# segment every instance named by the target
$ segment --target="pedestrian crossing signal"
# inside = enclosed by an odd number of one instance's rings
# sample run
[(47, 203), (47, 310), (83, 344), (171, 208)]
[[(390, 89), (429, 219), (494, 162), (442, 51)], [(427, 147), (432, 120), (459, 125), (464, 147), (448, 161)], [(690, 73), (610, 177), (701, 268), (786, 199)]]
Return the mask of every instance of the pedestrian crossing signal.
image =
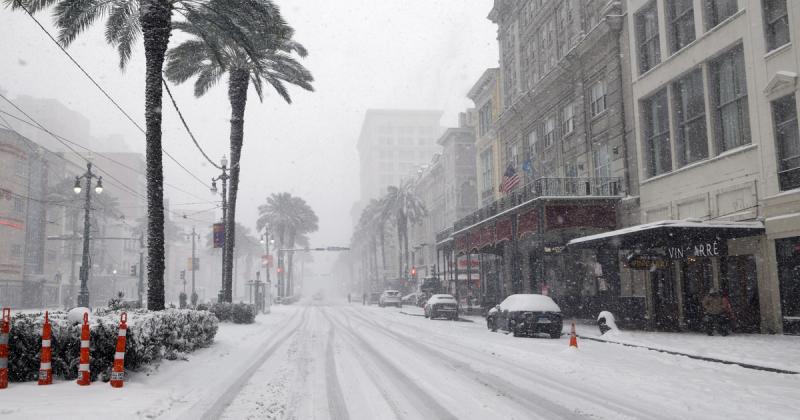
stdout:
[(138, 265), (134, 264), (130, 266), (130, 276), (134, 276), (134, 278), (137, 274), (137, 266)]
[(180, 279), (183, 280), (185, 279), (185, 270), (181, 270), (180, 273)]

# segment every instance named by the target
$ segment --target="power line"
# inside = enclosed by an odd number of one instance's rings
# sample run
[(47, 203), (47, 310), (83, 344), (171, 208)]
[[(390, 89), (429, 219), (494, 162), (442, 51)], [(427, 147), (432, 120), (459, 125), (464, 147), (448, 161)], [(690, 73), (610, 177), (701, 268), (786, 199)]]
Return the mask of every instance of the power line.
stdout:
[[(106, 90), (102, 87), (98, 83), (50, 33), (19, 0), (15, 3), (26, 12), (26, 13), (47, 36), (70, 60), (104, 95), (110, 101), (141, 133), (146, 135), (146, 131), (114, 100)], [(204, 186), (209, 186), (188, 169), (162, 147), (160, 150), (176, 164)]]
[[(50, 133), (60, 139), (74, 145), (91, 153), (102, 157), (120, 166), (130, 170), (140, 175), (146, 176), (146, 174), (140, 170), (132, 167), (108, 156), (103, 153), (97, 152), (76, 142), (70, 140), (62, 136)], [(43, 129), (30, 122), (24, 120), (12, 114), (2, 110), (0, 110), (0, 118), (2, 118), (2, 113), (21, 122), (33, 128), (44, 131)], [(164, 185), (178, 191), (198, 199), (202, 200), (203, 198), (195, 194), (168, 183), (164, 182)], [(210, 203), (214, 201), (206, 201), (200, 204)], [(17, 132), (9, 126), (8, 128), (15, 132)]]
[(206, 159), (212, 165), (218, 169), (222, 171), (222, 167), (218, 165), (210, 158), (208, 156), (199, 144), (188, 126), (172, 94), (166, 81), (162, 78), (162, 83), (182, 123), (187, 132), (195, 145), (200, 152)]
[[(24, 115), (43, 130), (72, 151), (78, 157), (89, 163), (89, 159), (81, 155), (73, 147), (46, 128), (4, 95), (0, 92), (0, 97), (13, 106), (17, 110)], [(109, 178), (117, 183), (107, 181), (107, 183), (125, 190), (142, 199), (146, 202), (148, 198), (138, 192), (132, 189), (109, 172), (96, 165), (94, 168), (103, 173)], [(183, 218), (188, 219), (185, 214), (180, 214), (168, 209), (164, 209), (167, 211)], [(59, 154), (53, 154), (68, 163), (72, 163), (63, 156)], [(24, 137), (15, 130), (14, 131), (17, 135)], [(190, 220), (194, 220), (205, 223), (206, 222), (194, 219)], [(87, 148), (90, 152), (91, 150)]]

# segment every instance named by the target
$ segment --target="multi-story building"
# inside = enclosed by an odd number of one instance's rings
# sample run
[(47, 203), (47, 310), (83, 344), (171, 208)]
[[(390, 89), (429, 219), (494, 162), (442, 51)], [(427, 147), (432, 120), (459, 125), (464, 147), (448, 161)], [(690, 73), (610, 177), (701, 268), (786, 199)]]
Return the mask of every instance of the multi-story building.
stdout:
[(652, 329), (703, 330), (702, 298), (713, 288), (728, 296), (735, 316), (734, 328), (741, 331), (800, 332), (800, 139), (798, 135), (796, 90), (800, 49), (792, 40), (797, 34), (800, 11), (799, 3), (783, 0), (628, 0), (631, 62), (633, 109), (640, 191), (642, 225), (600, 237), (582, 238), (576, 246), (615, 246), (626, 251), (629, 268), (644, 267), (644, 271), (622, 270), (646, 294), (646, 314)]
[[(478, 211), (457, 221), (452, 228), (437, 235), (441, 262), (448, 280), (458, 273), (457, 256), (477, 257), (480, 261), (482, 305), (492, 305), (510, 293), (535, 292), (552, 295), (567, 310), (590, 310), (597, 299), (602, 270), (594, 267), (614, 265), (612, 256), (587, 254), (576, 259), (568, 257), (563, 248), (569, 240), (593, 232), (603, 232), (626, 223), (636, 222), (636, 182), (629, 182), (636, 172), (628, 171), (635, 162), (635, 148), (626, 132), (627, 56), (621, 53), (627, 34), (623, 6), (620, 2), (538, 0), (525, 2), (496, 0), (488, 18), (497, 24), (500, 49), (500, 69), (487, 71), (475, 85), (469, 94), (479, 111), (478, 191), (483, 205)], [(494, 192), (507, 178), (520, 179), (500, 191)], [(608, 279), (612, 285), (618, 285), (618, 279)], [(621, 200), (627, 192), (631, 199)]]

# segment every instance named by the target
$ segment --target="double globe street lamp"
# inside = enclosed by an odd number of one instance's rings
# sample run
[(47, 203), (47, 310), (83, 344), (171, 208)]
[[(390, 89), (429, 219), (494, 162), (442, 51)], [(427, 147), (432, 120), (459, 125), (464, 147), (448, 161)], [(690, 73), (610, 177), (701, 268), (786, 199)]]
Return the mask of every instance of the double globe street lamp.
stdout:
[(83, 190), (80, 180), (85, 179), (84, 222), (83, 246), (82, 259), (79, 276), (81, 284), (77, 304), (78, 307), (89, 307), (88, 275), (90, 266), (89, 255), (90, 223), (91, 182), (93, 178), (97, 180), (94, 190), (96, 194), (101, 194), (103, 190), (102, 180), (102, 176), (95, 175), (92, 171), (92, 163), (87, 161), (87, 171), (83, 175), (75, 177), (75, 182), (73, 190), (76, 194), (80, 194)]
[[(222, 181), (222, 190), (221, 194), (222, 200), (222, 217), (223, 231), (225, 235), (225, 241), (228, 241), (227, 234), (227, 182), (229, 178), (227, 171), (228, 160), (224, 154), (220, 162), (222, 172), (218, 177), (212, 178), (212, 182), (210, 191), (213, 195), (218, 193), (216, 181)], [(218, 298), (218, 302), (232, 302), (232, 291), (228, 289), (226, 279), (226, 264), (227, 260), (224, 252), (225, 248), (223, 244), (222, 257), (222, 270), (221, 287)]]

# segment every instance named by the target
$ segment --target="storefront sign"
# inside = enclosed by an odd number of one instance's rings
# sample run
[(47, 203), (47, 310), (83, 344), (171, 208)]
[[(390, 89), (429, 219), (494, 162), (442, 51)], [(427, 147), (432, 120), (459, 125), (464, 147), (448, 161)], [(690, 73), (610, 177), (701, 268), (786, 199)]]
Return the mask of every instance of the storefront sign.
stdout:
[(695, 257), (714, 257), (720, 255), (722, 246), (717, 241), (693, 244), (692, 244), (681, 247), (666, 247), (667, 256), (671, 259), (681, 259), (692, 256)]
[(565, 251), (566, 247), (564, 246), (544, 246), (543, 249), (545, 253), (561, 253)]
[(642, 270), (665, 269), (669, 267), (669, 261), (664, 256), (644, 254), (634, 254), (627, 257), (625, 265), (628, 268), (635, 270)]

